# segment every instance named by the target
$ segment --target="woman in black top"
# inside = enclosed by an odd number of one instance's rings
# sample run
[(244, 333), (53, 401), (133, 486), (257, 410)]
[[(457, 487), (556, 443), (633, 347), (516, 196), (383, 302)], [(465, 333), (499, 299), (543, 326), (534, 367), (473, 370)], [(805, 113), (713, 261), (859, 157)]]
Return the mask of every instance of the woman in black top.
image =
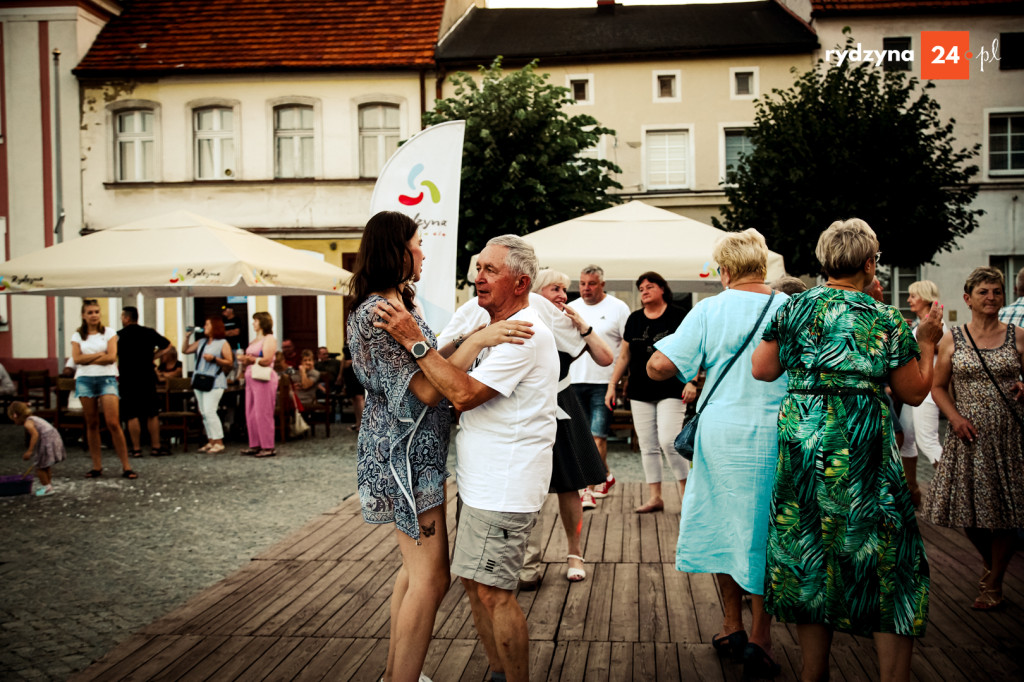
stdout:
[(606, 394), (605, 402), (609, 409), (614, 409), (616, 385), (629, 369), (628, 397), (650, 495), (648, 501), (636, 509), (636, 513), (648, 513), (663, 510), (662, 489), (662, 454), (666, 457), (683, 492), (689, 469), (688, 464), (676, 451), (673, 443), (683, 424), (685, 408), (684, 400), (692, 401), (696, 390), (692, 383), (684, 385), (677, 379), (656, 382), (649, 378), (646, 369), (647, 362), (655, 351), (654, 342), (673, 333), (682, 321), (685, 311), (671, 304), (671, 293), (666, 281), (657, 272), (646, 272), (638, 278), (636, 284), (641, 296), (642, 308), (632, 313), (627, 320), (623, 341)]

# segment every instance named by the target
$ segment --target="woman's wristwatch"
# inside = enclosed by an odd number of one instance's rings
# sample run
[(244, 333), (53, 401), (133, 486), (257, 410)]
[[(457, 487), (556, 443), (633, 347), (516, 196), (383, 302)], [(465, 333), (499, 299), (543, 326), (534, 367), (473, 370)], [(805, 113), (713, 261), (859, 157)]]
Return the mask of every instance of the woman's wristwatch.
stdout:
[(587, 330), (587, 331), (581, 334), (581, 338), (585, 338), (593, 332), (593, 326), (590, 326)]
[(430, 347), (425, 341), (418, 341), (410, 348), (410, 352), (415, 360), (419, 360), (426, 356), (430, 349)]

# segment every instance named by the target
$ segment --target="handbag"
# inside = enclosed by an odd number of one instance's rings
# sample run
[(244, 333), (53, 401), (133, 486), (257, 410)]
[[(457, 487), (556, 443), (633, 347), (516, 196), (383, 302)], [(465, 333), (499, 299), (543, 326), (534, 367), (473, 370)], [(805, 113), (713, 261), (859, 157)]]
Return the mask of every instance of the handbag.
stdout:
[(268, 365), (265, 366), (255, 362), (251, 367), (251, 376), (253, 380), (264, 382), (270, 381), (274, 369)]
[[(208, 374), (197, 372), (193, 372), (191, 385), (195, 391), (210, 391), (214, 388), (215, 376)], [(202, 358), (202, 354), (207, 342), (204, 340), (203, 344), (200, 348), (197, 354), (197, 358)]]
[(310, 430), (310, 427), (300, 412), (296, 410), (294, 414), (290, 430), (290, 435), (294, 437), (303, 435)]
[(739, 350), (735, 353), (706, 396), (702, 407), (684, 425), (674, 441), (674, 448), (685, 460), (692, 461), (694, 452), (695, 440), (700, 414), (707, 405), (716, 389), (738, 358), (749, 344), (755, 334), (758, 330), (777, 292), (773, 289), (768, 301), (762, 310), (756, 323)]
[(970, 341), (981, 363), (983, 368), (1002, 399), (1008, 408), (1011, 415), (1020, 427), (1024, 428), (1019, 416), (1012, 403), (1003, 392), (1001, 388), (990, 370), (973, 338), (965, 324), (962, 328)]

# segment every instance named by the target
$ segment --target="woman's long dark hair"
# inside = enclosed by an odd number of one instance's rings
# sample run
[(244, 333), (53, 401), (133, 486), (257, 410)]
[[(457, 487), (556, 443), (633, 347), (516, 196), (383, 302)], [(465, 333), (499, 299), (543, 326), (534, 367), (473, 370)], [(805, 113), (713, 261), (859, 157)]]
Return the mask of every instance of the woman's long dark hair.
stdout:
[(361, 304), (372, 293), (399, 287), (403, 283), (407, 283), (401, 294), (405, 307), (412, 309), (415, 292), (409, 281), (413, 273), (413, 258), (407, 244), (419, 228), (413, 219), (401, 213), (390, 211), (383, 211), (370, 218), (365, 227), (349, 287), (350, 293), (354, 296), (353, 309)]

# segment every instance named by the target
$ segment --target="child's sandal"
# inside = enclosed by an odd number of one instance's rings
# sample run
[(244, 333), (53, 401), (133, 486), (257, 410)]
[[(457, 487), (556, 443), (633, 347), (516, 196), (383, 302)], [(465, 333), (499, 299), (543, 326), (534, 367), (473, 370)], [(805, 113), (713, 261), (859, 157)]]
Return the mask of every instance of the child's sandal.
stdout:
[(98, 478), (102, 476), (102, 470), (94, 470), (96, 469), (88, 471), (84, 478)]

